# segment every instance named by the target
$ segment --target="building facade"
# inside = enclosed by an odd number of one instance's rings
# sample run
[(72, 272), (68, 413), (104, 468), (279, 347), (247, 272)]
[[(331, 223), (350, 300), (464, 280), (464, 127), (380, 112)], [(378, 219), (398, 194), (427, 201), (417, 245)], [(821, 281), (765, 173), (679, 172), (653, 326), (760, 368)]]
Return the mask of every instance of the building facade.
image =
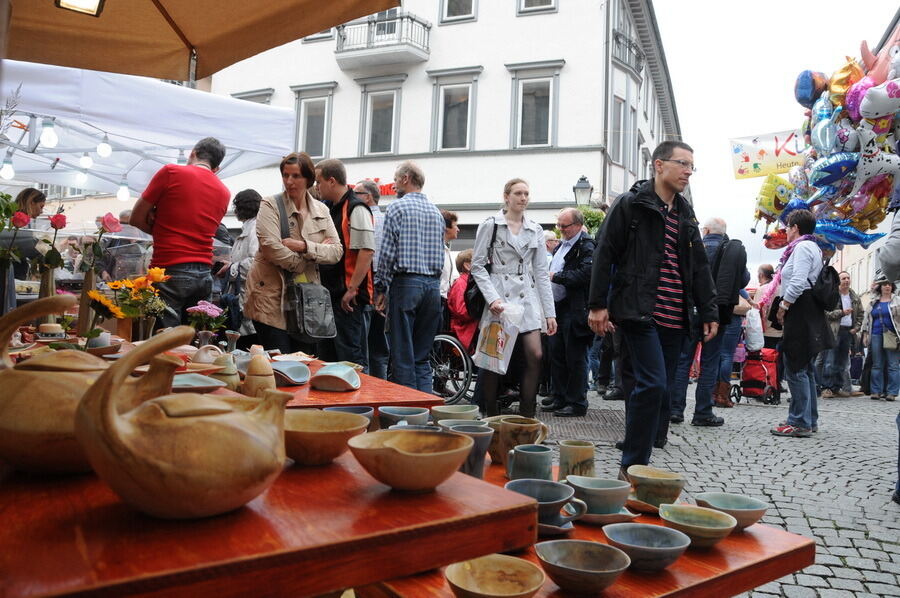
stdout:
[[(584, 175), (594, 188), (590, 199), (596, 206), (607, 202), (649, 173), (650, 152), (662, 139), (681, 138), (677, 113), (651, 1), (647, 0), (611, 0), (602, 3), (579, 0), (403, 0), (402, 6), (278, 47), (225, 69), (212, 77), (212, 92), (296, 109), (295, 146), (317, 160), (331, 156), (345, 162), (351, 182), (366, 178), (378, 180), (390, 197), (393, 168), (404, 159), (415, 159), (426, 173), (425, 191), (437, 205), (458, 212), (462, 231), (454, 250), (470, 245), (476, 225), (500, 207), (504, 182), (518, 176), (530, 181), (532, 198), (531, 217), (551, 226), (560, 207), (575, 205), (574, 185)], [(280, 191), (281, 181), (274, 167), (225, 180), (233, 192), (250, 187), (265, 195)]]

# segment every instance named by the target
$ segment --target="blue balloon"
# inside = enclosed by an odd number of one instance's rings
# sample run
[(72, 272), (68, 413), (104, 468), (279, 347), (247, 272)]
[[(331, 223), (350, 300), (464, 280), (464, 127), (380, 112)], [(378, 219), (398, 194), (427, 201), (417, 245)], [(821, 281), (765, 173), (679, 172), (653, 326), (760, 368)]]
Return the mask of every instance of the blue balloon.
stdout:
[(860, 244), (865, 250), (873, 243), (884, 236), (885, 233), (866, 234), (861, 232), (849, 225), (850, 220), (823, 220), (816, 223), (815, 233), (824, 237), (827, 241), (837, 244)]
[(805, 70), (798, 75), (795, 85), (795, 97), (798, 102), (806, 108), (812, 108), (813, 104), (820, 96), (827, 86), (827, 77), (822, 73), (809, 70)]
[(821, 187), (833, 184), (855, 170), (859, 159), (859, 153), (855, 152), (839, 152), (828, 156), (824, 157), (817, 160), (813, 163), (809, 177), (810, 184), (817, 187)]

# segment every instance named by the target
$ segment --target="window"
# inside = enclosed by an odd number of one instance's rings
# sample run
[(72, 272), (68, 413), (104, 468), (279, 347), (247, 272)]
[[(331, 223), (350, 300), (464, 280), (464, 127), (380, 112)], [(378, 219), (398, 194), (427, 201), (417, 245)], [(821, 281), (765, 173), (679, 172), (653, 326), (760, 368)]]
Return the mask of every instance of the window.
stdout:
[(477, 0), (441, 0), (441, 13), (440, 23), (443, 24), (470, 21), (474, 21), (476, 16)]
[(513, 94), (511, 114), (511, 147), (557, 146), (558, 116), (559, 71), (565, 63), (564, 59), (529, 63), (507, 64), (507, 69), (513, 73)]
[(379, 36), (392, 36), (396, 34), (397, 28), (397, 22), (396, 18), (399, 12), (399, 8), (392, 8), (388, 10), (376, 13), (376, 25), (375, 32), (376, 38)]
[(367, 122), (369, 123), (366, 138), (367, 142), (366, 153), (370, 154), (391, 152), (393, 147), (395, 91), (368, 94)]
[(334, 29), (330, 28), (323, 31), (309, 35), (303, 38), (303, 41), (306, 42), (319, 41), (332, 39), (333, 35), (333, 30)]
[(610, 125), (610, 145), (609, 152), (610, 158), (614, 163), (622, 164), (622, 150), (624, 126), (624, 107), (625, 103), (623, 99), (615, 96), (613, 107), (613, 116)]
[(631, 22), (626, 4), (624, 0), (618, 0), (618, 8), (615, 23), (615, 29), (625, 35), (625, 37), (630, 39), (632, 31)]
[(299, 149), (307, 153), (313, 158), (325, 157), (325, 146), (328, 97), (303, 99), (300, 103), (300, 129), (298, 145)]
[(551, 79), (538, 79), (520, 81), (520, 97), (519, 102), (520, 114), (518, 145), (523, 146), (548, 145), (550, 141)]
[(555, 12), (557, 11), (557, 0), (517, 0), (517, 15), (519, 16), (538, 13)]
[(639, 146), (642, 141), (638, 138), (639, 133), (637, 129), (638, 125), (637, 118), (637, 109), (631, 106), (630, 111), (631, 120), (630, 123), (630, 138), (632, 142), (630, 150), (632, 154), (629, 166), (629, 169), (636, 174), (638, 171), (638, 152)]
[(274, 92), (274, 88), (264, 88), (262, 89), (252, 90), (243, 92), (239, 92), (231, 94), (233, 98), (264, 104), (269, 104), (272, 96)]
[(643, 113), (646, 119), (649, 112), (650, 98), (652, 94), (652, 81), (649, 77), (643, 82), (642, 87), (643, 95), (642, 99), (643, 103)]
[(333, 81), (294, 86), (290, 89), (295, 93), (297, 122), (295, 130), (296, 140), (295, 149), (306, 152), (313, 158), (322, 158), (330, 156), (330, 134), (333, 92), (338, 83)]
[(440, 107), (441, 121), (439, 145), (440, 149), (465, 149), (469, 147), (468, 139), (470, 112), (470, 102), (471, 84), (452, 86), (448, 85), (441, 88), (441, 103)]

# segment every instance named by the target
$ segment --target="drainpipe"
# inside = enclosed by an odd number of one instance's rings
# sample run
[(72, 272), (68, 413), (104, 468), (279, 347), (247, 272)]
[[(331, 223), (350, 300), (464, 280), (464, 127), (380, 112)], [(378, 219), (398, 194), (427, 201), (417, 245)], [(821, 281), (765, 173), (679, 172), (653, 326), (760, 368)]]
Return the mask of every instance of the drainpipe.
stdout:
[(604, 76), (605, 88), (603, 108), (603, 116), (604, 124), (601, 175), (602, 203), (611, 204), (608, 198), (609, 158), (608, 150), (609, 144), (609, 118), (610, 96), (612, 92), (611, 77), (611, 42), (612, 38), (611, 19), (611, 2), (605, 2), (606, 38), (604, 64)]

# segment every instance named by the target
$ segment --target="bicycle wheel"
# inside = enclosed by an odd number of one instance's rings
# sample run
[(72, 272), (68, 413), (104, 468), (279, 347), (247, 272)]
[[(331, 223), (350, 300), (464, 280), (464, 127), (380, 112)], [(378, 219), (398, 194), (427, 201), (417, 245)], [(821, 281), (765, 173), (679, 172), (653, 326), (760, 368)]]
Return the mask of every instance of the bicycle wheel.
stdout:
[(439, 335), (435, 338), (430, 356), (430, 360), (433, 373), (433, 393), (443, 398), (446, 404), (455, 404), (467, 398), (473, 378), (473, 365), (470, 357), (458, 339), (449, 335)]

